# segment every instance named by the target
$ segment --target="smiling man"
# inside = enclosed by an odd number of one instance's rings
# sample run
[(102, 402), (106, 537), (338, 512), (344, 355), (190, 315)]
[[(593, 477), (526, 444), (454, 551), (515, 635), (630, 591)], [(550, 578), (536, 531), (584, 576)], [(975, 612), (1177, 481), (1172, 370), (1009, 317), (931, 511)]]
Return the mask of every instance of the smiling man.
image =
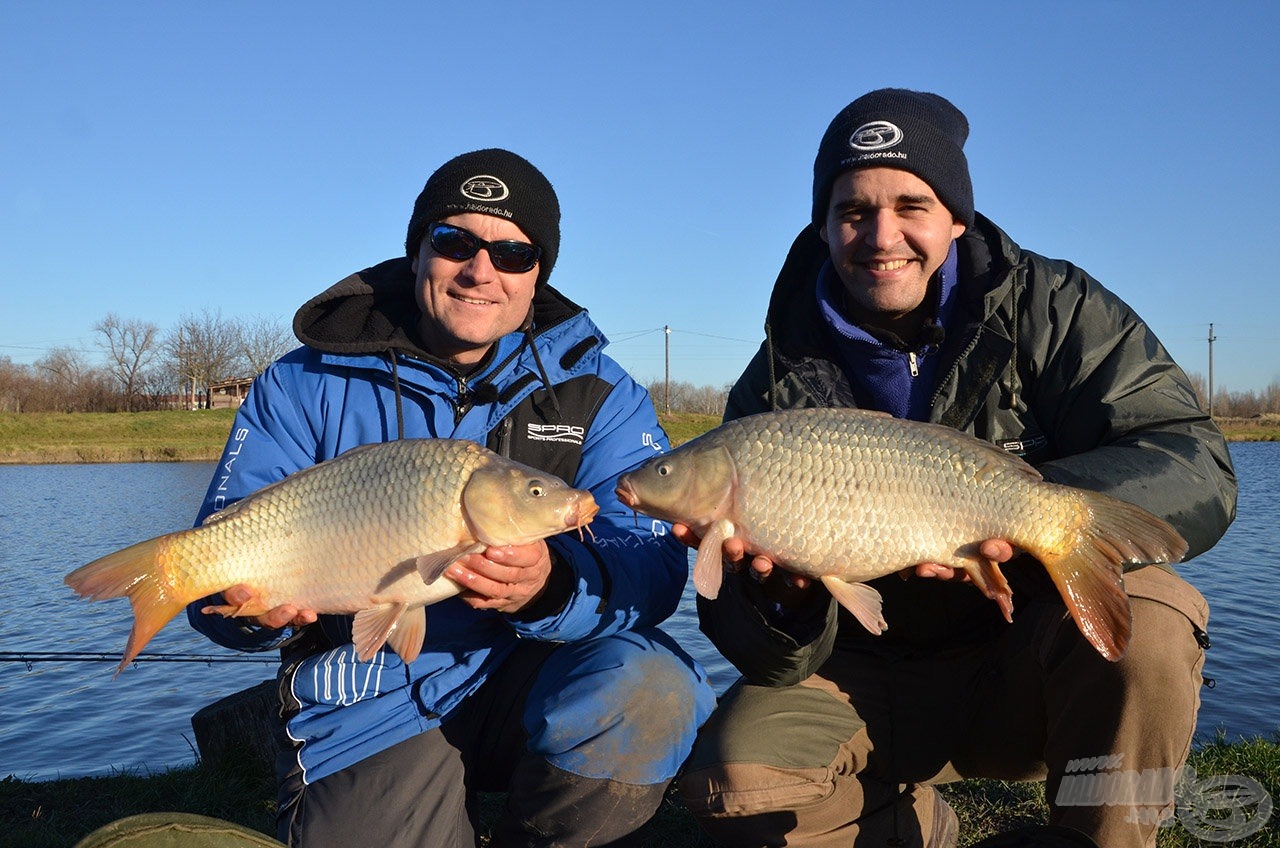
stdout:
[[(1137, 797), (1060, 792), (1065, 774), (1104, 757), (1129, 775), (1174, 774), (1187, 756), (1196, 716), (1208, 608), (1199, 593), (1169, 567), (1133, 567), (1124, 577), (1133, 617), (1131, 644), (1118, 663), (1105, 660), (1084, 640), (1040, 564), (1023, 553), (1004, 571), (1014, 591), (1013, 623), (949, 568), (930, 562), (871, 583), (882, 594), (887, 633), (871, 637), (821, 586), (785, 572), (737, 543), (725, 544), (731, 567), (717, 600), (698, 599), (701, 627), (743, 675), (702, 730), (681, 782), (682, 797), (717, 843), (726, 846), (950, 846), (957, 843), (957, 819), (932, 785), (967, 777), (1045, 781), (1053, 827), (1003, 844), (1153, 846), (1158, 820), (1172, 811), (1172, 781)], [(1049, 480), (1097, 490), (1141, 505), (1175, 525), (1197, 555), (1215, 544), (1234, 516), (1236, 483), (1222, 435), (1198, 406), (1190, 383), (1146, 325), (1122, 301), (1079, 268), (1023, 250), (975, 209), (966, 156), (967, 118), (937, 94), (885, 88), (856, 99), (832, 120), (815, 156), (811, 223), (798, 236), (775, 284), (766, 321), (766, 341), (730, 393), (725, 419), (773, 409), (829, 406), (865, 408), (956, 427), (1021, 455)], [(988, 539), (980, 545), (983, 556), (1000, 564), (1016, 558), (1007, 540)], [(696, 543), (686, 527), (675, 526), (678, 537)]]
[[(656, 626), (675, 610), (688, 572), (684, 551), (660, 525), (640, 527), (616, 499), (614, 478), (668, 444), (649, 397), (603, 350), (605, 339), (583, 310), (547, 284), (560, 244), (558, 199), (548, 179), (528, 161), (504, 149), (461, 154), (431, 175), (413, 207), (403, 255), (347, 277), (302, 306), (293, 329), (304, 345), (276, 362), (252, 384), (199, 518), (289, 474), (363, 444), (403, 438), (466, 438), (591, 491), (601, 508), (585, 539), (568, 533), (524, 546), (494, 547), (463, 557), (445, 572), (462, 587), (461, 595), (428, 607), (422, 653), (408, 665), (386, 650), (362, 662), (351, 644), (351, 619), (283, 605), (251, 620), (204, 615), (205, 600), (187, 610), (192, 624), (218, 643), (240, 650), (280, 650), (284, 752), (279, 761), (279, 837), (293, 846), (457, 846), (477, 844), (478, 791), (507, 792), (508, 804), (489, 835), (491, 846), (622, 845), (653, 814), (715, 700), (702, 669)], [(243, 603), (254, 589), (237, 585), (222, 593), (229, 603)]]

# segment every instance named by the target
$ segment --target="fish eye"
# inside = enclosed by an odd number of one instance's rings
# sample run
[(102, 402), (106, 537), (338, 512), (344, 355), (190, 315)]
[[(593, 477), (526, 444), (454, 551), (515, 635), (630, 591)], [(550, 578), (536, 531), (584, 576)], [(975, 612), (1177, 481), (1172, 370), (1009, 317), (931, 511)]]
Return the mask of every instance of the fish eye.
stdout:
[(662, 462), (657, 465), (655, 470), (658, 476), (668, 476), (672, 470), (670, 463), (666, 462)]
[(546, 492), (546, 487), (540, 480), (531, 480), (528, 486), (528, 493), (533, 497), (539, 498), (545, 496)]

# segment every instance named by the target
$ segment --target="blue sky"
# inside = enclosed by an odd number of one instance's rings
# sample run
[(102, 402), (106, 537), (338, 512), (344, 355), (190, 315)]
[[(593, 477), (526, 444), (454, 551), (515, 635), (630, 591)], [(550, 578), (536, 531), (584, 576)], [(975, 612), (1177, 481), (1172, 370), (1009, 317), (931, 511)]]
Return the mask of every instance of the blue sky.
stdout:
[(769, 290), (791, 240), (808, 218), (813, 154), (831, 116), (865, 90), (889, 85), (938, 91), (970, 117), (969, 157), (977, 206), (1026, 248), (1079, 264), (1135, 307), (1187, 371), (1208, 374), (1208, 328), (1214, 323), (1214, 388), (1260, 390), (1279, 380), (1280, 166), (1279, 4), (1273, 2), (873, 3), (867, 2), (421, 3), (75, 2), (0, 2), (0, 289), (0, 356), (29, 363), (56, 345), (94, 350), (93, 324), (110, 312), (167, 326), (209, 308), (229, 317), (290, 317), (298, 305), (352, 271), (400, 253), (412, 202), (432, 169), (459, 152), (495, 145), (521, 152), (548, 174), (561, 197), (563, 240), (552, 283), (586, 307), (613, 342), (610, 352), (641, 380), (664, 374), (663, 325), (671, 326), (671, 379), (715, 386), (733, 381), (759, 343)]

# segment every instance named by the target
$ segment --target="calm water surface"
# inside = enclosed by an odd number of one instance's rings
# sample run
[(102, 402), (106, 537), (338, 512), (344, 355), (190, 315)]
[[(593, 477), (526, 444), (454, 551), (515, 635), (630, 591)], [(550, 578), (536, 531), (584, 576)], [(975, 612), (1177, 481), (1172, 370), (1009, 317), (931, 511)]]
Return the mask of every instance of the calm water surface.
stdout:
[[(74, 597), (61, 578), (78, 565), (142, 539), (189, 526), (214, 468), (208, 463), (52, 466), (0, 466), (0, 652), (105, 652), (118, 658), (130, 629), (131, 613), (124, 599), (91, 604)], [(0, 778), (12, 774), (27, 780), (109, 773), (119, 769), (154, 770), (191, 763), (196, 757), (189, 717), (202, 706), (274, 675), (274, 664), (220, 661), (244, 656), (223, 650), (192, 631), (181, 617), (165, 627), (147, 647), (147, 653), (198, 654), (213, 661), (193, 663), (142, 662), (113, 677), (114, 662), (0, 661)], [(1232, 736), (1272, 735), (1280, 730), (1280, 607), (1270, 571), (1280, 534), (1280, 444), (1239, 444), (1231, 446), (1241, 484), (1239, 518), (1216, 548), (1182, 569), (1210, 600), (1212, 640), (1205, 671), (1215, 687), (1203, 689), (1199, 733), (1206, 737), (1222, 726)], [(665, 627), (707, 667), (721, 692), (735, 676), (697, 630), (690, 586), (683, 607)]]

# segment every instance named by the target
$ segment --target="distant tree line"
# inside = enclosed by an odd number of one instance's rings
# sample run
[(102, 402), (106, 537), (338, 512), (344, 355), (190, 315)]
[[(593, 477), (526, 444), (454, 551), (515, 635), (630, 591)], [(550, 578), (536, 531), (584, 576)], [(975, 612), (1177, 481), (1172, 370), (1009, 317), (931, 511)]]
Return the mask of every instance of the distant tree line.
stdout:
[(101, 364), (92, 364), (87, 352), (67, 347), (54, 348), (30, 365), (14, 363), (7, 357), (0, 357), (0, 411), (15, 412), (59, 411), (64, 412), (136, 411), (176, 407), (195, 408), (209, 404), (208, 386), (224, 381), (255, 376), (274, 360), (298, 344), (288, 324), (268, 318), (230, 319), (207, 309), (199, 314), (185, 314), (167, 331), (150, 322), (109, 314), (94, 325), (95, 341), (102, 353)]
[[(284, 321), (266, 318), (230, 319), (207, 309), (197, 314), (185, 314), (166, 331), (149, 322), (109, 314), (93, 326), (103, 365), (92, 365), (86, 351), (56, 347), (32, 364), (13, 363), (8, 357), (0, 357), (0, 412), (36, 412), (135, 411), (177, 407), (194, 408), (207, 405), (210, 385), (233, 379), (253, 377), (298, 343)], [(730, 386), (698, 386), (688, 382), (654, 378), (645, 383), (658, 411), (722, 415)], [(1215, 388), (1212, 410), (1215, 417), (1248, 418), (1280, 412), (1280, 383), (1274, 383), (1261, 392)], [(1206, 380), (1199, 372), (1188, 375), (1203, 409), (1209, 409)]]
[(730, 387), (696, 386), (688, 382), (667, 381), (661, 378), (649, 380), (646, 387), (658, 412), (677, 412), (722, 415)]

